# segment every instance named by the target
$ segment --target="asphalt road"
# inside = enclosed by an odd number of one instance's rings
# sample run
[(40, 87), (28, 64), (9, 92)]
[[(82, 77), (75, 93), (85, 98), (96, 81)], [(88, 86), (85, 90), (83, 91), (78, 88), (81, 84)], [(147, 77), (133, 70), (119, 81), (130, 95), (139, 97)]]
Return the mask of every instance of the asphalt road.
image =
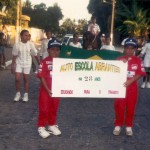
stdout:
[[(113, 99), (97, 99), (89, 98), (91, 99), (77, 98), (62, 98), (59, 109), (58, 120), (58, 124), (62, 132), (62, 135), (58, 137), (54, 136), (53, 135), (46, 139), (42, 139), (37, 132), (37, 122), (38, 108), (37, 110), (38, 101), (39, 81), (32, 71), (30, 78), (30, 86), (29, 99), (30, 99), (28, 103), (24, 103), (21, 101), (17, 103), (14, 103), (13, 100), (15, 93), (14, 76), (10, 74), (10, 66), (5, 69), (0, 71), (0, 150), (150, 150), (150, 94), (150, 89), (139, 89), (139, 100), (137, 106), (137, 111), (136, 111), (134, 128), (133, 129), (134, 133), (133, 137), (127, 137), (124, 130), (122, 130), (121, 135), (116, 137), (112, 134), (114, 117)], [(23, 87), (22, 92), (23, 94)]]

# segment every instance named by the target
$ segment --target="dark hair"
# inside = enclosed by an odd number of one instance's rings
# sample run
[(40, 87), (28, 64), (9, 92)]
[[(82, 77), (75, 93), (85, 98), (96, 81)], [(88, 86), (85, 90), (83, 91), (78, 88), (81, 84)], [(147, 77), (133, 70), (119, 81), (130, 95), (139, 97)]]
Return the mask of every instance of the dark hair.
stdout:
[(92, 16), (91, 19), (92, 21), (97, 18), (94, 16)]
[(73, 36), (73, 37), (78, 36), (78, 33), (74, 33)]
[(30, 32), (27, 30), (23, 30), (20, 32), (20, 36), (24, 36), (22, 35), (26, 32)]

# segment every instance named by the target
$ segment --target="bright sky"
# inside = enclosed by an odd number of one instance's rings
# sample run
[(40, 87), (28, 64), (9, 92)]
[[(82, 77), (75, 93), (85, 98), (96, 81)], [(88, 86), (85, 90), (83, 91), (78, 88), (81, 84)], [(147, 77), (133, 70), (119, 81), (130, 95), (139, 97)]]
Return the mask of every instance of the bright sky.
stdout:
[[(74, 20), (83, 19), (90, 20), (91, 16), (88, 12), (87, 8), (89, 1), (90, 0), (30, 0), (32, 4), (36, 4), (45, 3), (47, 7), (49, 6), (53, 6), (54, 3), (57, 3), (60, 8), (62, 9), (62, 13), (64, 16), (63, 20), (67, 18), (70, 18), (71, 20), (76, 19)], [(24, 0), (22, 1), (27, 1), (25, 0)]]

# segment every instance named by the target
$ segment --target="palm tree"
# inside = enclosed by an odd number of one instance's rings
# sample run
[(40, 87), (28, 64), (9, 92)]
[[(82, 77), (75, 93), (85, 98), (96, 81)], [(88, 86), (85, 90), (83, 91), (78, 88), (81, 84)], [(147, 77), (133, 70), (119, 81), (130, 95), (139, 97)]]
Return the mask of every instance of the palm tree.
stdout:
[(119, 27), (120, 32), (122, 32), (122, 34), (128, 34), (134, 36), (135, 38), (141, 36), (145, 35), (145, 31), (146, 33), (147, 31), (150, 27), (150, 19), (147, 17), (148, 13), (149, 10), (145, 10), (142, 8), (141, 8), (137, 5), (137, 1), (135, 0), (133, 0), (132, 3), (131, 7), (132, 8), (128, 7), (122, 3), (120, 5), (118, 8), (117, 13), (120, 17), (120, 23), (121, 25)]

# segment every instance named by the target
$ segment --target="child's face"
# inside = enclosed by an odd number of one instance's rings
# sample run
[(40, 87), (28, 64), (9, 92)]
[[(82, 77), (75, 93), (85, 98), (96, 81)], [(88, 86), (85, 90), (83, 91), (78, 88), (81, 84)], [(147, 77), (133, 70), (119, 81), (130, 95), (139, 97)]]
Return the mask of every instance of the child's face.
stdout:
[(53, 47), (49, 49), (48, 50), (49, 56), (53, 57), (51, 58), (55, 58), (59, 57), (60, 52), (60, 48), (58, 47)]
[(21, 36), (21, 40), (23, 43), (27, 43), (27, 42), (29, 39), (29, 32), (23, 32), (25, 33)]
[(106, 38), (106, 45), (110, 45), (111, 39), (110, 38)]
[(49, 31), (50, 32), (46, 32), (47, 39), (50, 39), (52, 35), (53, 34)]
[(75, 42), (78, 42), (78, 36), (76, 36), (78, 35), (74, 36), (74, 38), (73, 38)]
[(124, 49), (124, 51), (125, 55), (131, 57), (129, 56), (133, 56), (136, 49), (135, 47), (131, 46), (126, 46)]

